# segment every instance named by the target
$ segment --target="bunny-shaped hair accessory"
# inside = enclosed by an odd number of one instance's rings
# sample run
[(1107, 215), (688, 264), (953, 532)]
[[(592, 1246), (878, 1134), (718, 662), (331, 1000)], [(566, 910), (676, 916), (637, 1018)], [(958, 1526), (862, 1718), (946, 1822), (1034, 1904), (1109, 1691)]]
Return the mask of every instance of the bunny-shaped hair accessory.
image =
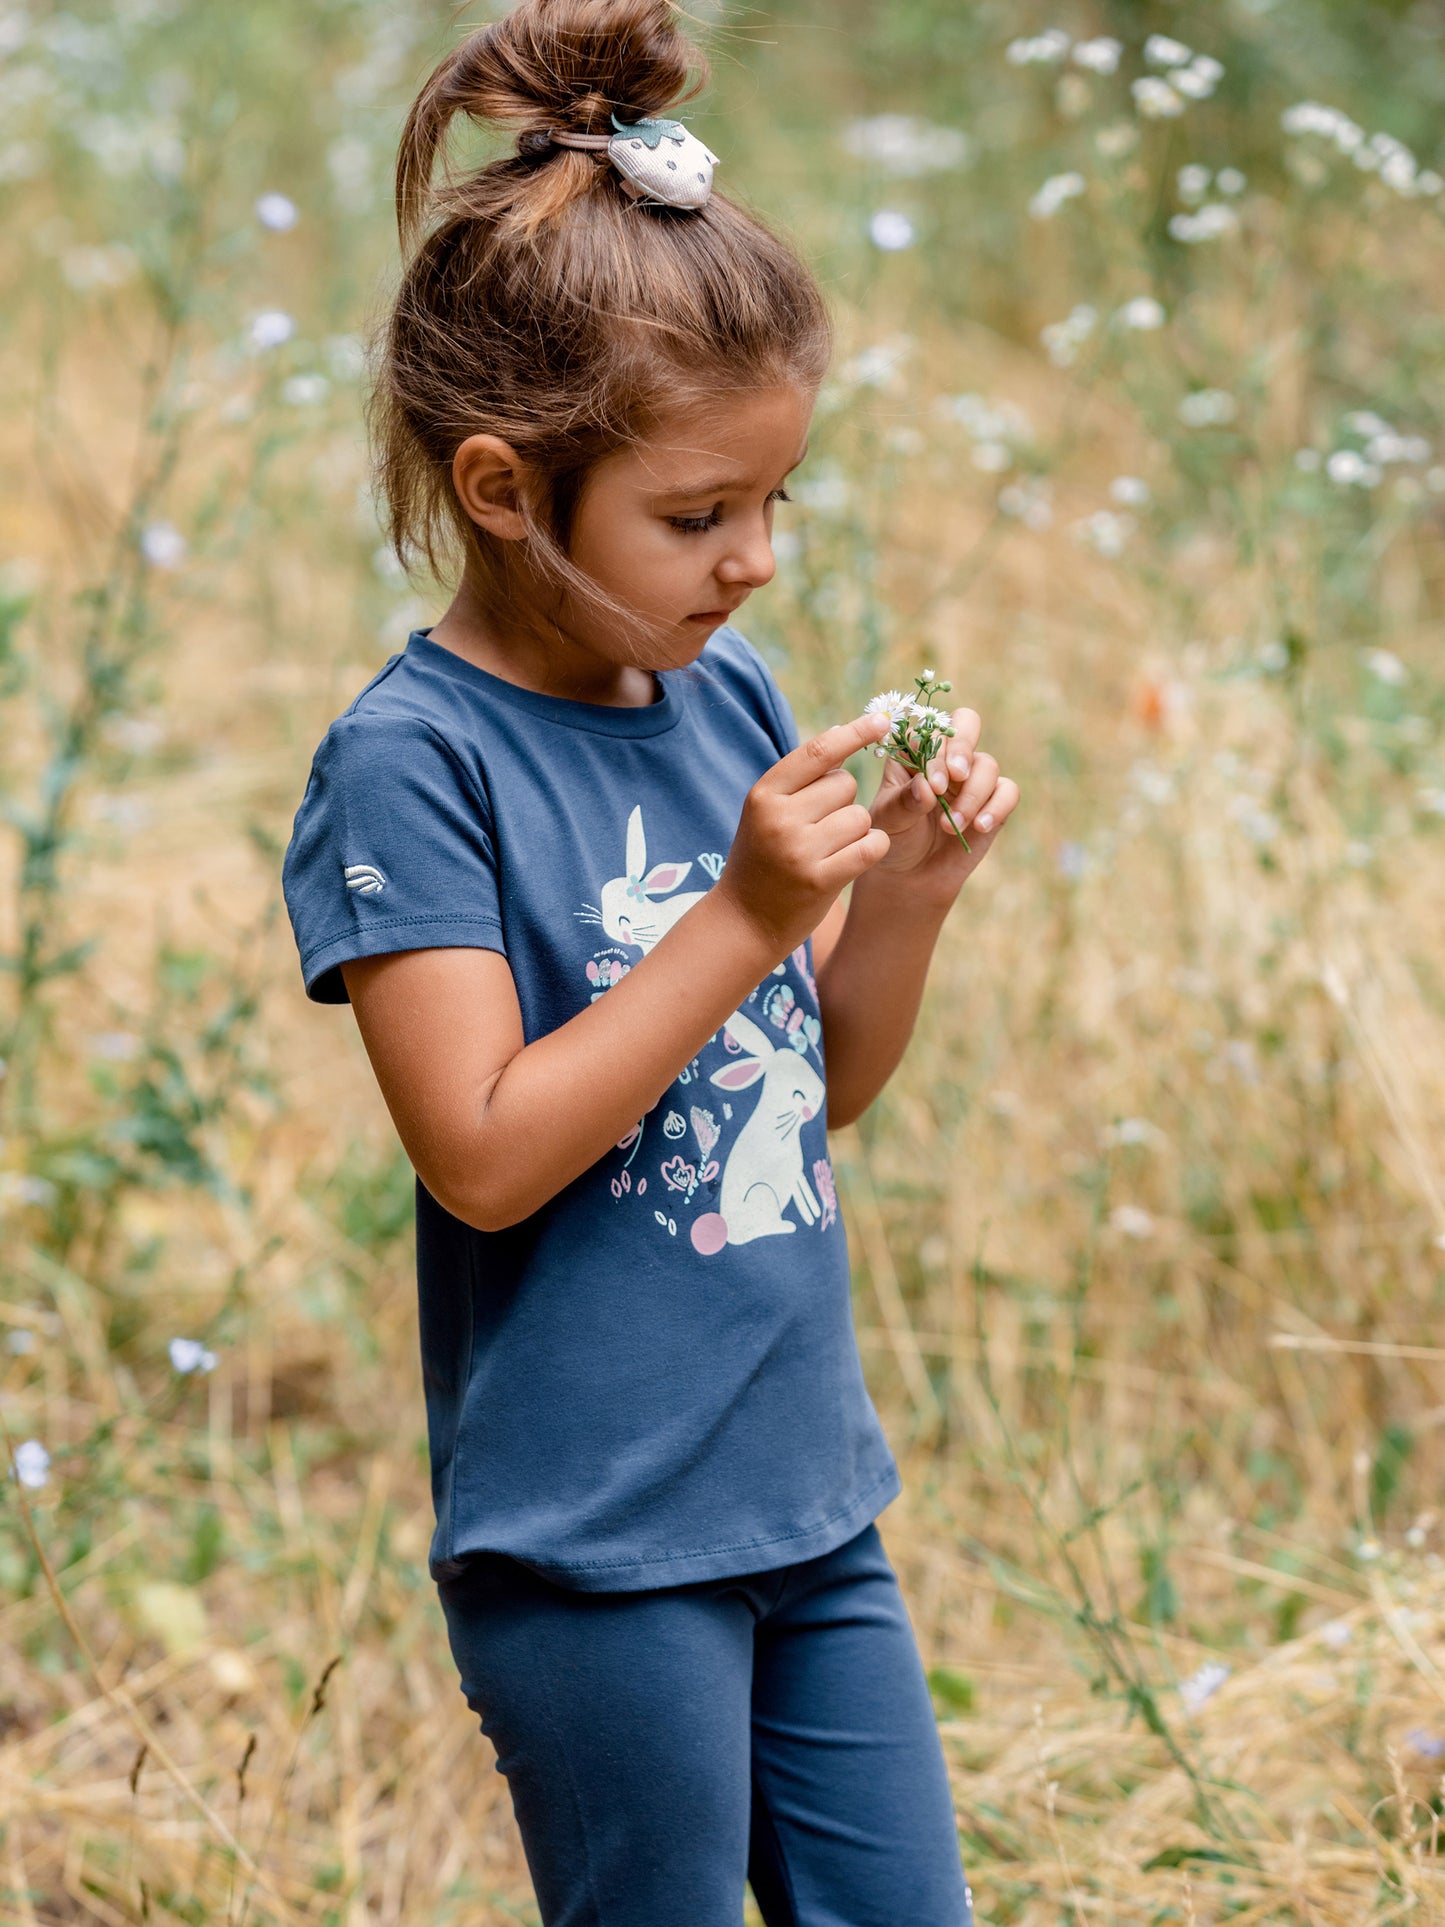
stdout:
[(661, 118), (644, 118), (635, 123), (625, 123), (614, 114), (612, 136), (549, 131), (548, 138), (556, 145), (585, 149), (605, 150), (629, 194), (642, 203), (694, 210), (703, 207), (710, 197), (718, 158), (679, 121)]

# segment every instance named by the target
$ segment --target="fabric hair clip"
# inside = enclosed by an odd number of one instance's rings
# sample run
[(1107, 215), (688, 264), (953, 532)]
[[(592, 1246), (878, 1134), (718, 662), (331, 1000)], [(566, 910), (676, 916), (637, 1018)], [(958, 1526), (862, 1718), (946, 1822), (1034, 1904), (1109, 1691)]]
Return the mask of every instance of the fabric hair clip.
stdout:
[(718, 158), (678, 120), (647, 118), (628, 124), (612, 114), (613, 135), (572, 133), (548, 129), (547, 138), (555, 145), (605, 152), (622, 178), (624, 189), (641, 203), (693, 210), (703, 207), (710, 197)]

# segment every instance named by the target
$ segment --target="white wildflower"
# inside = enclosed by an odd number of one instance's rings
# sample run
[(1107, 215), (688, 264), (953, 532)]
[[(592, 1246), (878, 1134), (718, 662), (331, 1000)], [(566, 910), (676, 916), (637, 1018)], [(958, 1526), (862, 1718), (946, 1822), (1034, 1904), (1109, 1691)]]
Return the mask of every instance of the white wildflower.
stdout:
[(1048, 178), (1029, 201), (1029, 212), (1036, 219), (1049, 219), (1071, 199), (1082, 196), (1086, 190), (1085, 177), (1079, 171), (1071, 171)]
[(290, 315), (280, 310), (266, 310), (257, 314), (250, 323), (249, 338), (251, 347), (258, 352), (264, 352), (281, 345), (292, 337), (295, 331), (295, 323)]
[(1112, 1226), (1126, 1236), (1141, 1240), (1151, 1236), (1155, 1228), (1155, 1222), (1151, 1214), (1142, 1208), (1127, 1204), (1115, 1206), (1111, 1213), (1110, 1221)]
[(1146, 39), (1143, 51), (1146, 62), (1151, 65), (1169, 68), (1183, 66), (1193, 58), (1192, 50), (1180, 41), (1159, 33), (1153, 33)]
[(170, 522), (157, 522), (147, 526), (141, 533), (139, 545), (144, 559), (154, 567), (167, 570), (178, 568), (187, 555), (188, 547), (185, 536)]
[(887, 716), (891, 727), (910, 714), (913, 706), (913, 698), (895, 689), (886, 691), (871, 698), (865, 706), (864, 714), (883, 714)]
[(1200, 1666), (1196, 1672), (1181, 1682), (1179, 1688), (1180, 1696), (1187, 1710), (1192, 1713), (1198, 1712), (1214, 1695), (1230, 1676), (1231, 1668), (1222, 1662), (1210, 1661)]
[(21, 1356), (32, 1353), (35, 1345), (35, 1333), (27, 1327), (18, 1327), (11, 1330), (7, 1337), (7, 1349), (12, 1355)]
[(1121, 475), (1111, 482), (1109, 492), (1112, 500), (1119, 506), (1132, 509), (1146, 507), (1151, 499), (1151, 492), (1147, 483), (1139, 477)]
[(1368, 1563), (1374, 1562), (1380, 1557), (1382, 1549), (1377, 1539), (1367, 1537), (1359, 1542), (1355, 1548), (1355, 1556), (1363, 1562)]
[(870, 238), (877, 248), (886, 252), (902, 251), (912, 246), (916, 238), (914, 223), (906, 213), (893, 209), (880, 209), (870, 217), (868, 230)]
[(935, 172), (950, 171), (965, 165), (971, 155), (971, 141), (960, 129), (935, 125), (904, 114), (888, 113), (851, 121), (842, 134), (842, 144), (850, 153), (873, 164), (881, 174), (897, 178), (915, 178)]
[(1122, 554), (1135, 527), (1132, 516), (1105, 510), (1099, 510), (1074, 525), (1073, 532), (1076, 538), (1107, 559), (1116, 559)]
[(904, 365), (915, 347), (915, 339), (907, 334), (897, 334), (862, 349), (839, 369), (838, 378), (845, 386), (896, 390), (901, 384)]
[(1224, 167), (1217, 172), (1214, 183), (1217, 191), (1230, 197), (1237, 197), (1243, 193), (1247, 185), (1247, 178), (1239, 169), (1232, 167)]
[(1107, 158), (1118, 159), (1133, 151), (1138, 144), (1140, 136), (1138, 130), (1131, 122), (1119, 121), (1100, 129), (1095, 136), (1095, 145), (1099, 152)]
[(1341, 486), (1370, 487), (1380, 480), (1379, 471), (1358, 452), (1351, 449), (1339, 449), (1330, 454), (1325, 465), (1326, 472), (1330, 480)]
[(1105, 35), (1075, 44), (1071, 58), (1077, 65), (1100, 75), (1111, 75), (1116, 72), (1122, 50), (1122, 43), (1118, 40)]
[(1007, 446), (996, 442), (983, 442), (974, 447), (971, 458), (974, 466), (985, 473), (1003, 473), (1012, 466), (1012, 456)]
[(1155, 76), (1143, 76), (1131, 82), (1131, 90), (1138, 112), (1148, 119), (1165, 119), (1178, 117), (1184, 110), (1184, 102), (1180, 94), (1167, 82)]
[(51, 1181), (39, 1176), (20, 1172), (0, 1172), (0, 1202), (11, 1201), (25, 1205), (46, 1206), (53, 1203), (58, 1195), (57, 1188)]
[(1234, 397), (1226, 391), (1215, 389), (1205, 389), (1192, 392), (1181, 399), (1178, 408), (1179, 419), (1188, 427), (1197, 427), (1226, 425), (1236, 418), (1239, 407)]
[(1017, 39), (1010, 43), (1006, 51), (1006, 60), (1015, 65), (1058, 63), (1068, 54), (1071, 36), (1056, 27), (1036, 36)]
[(1325, 1623), (1319, 1630), (1321, 1639), (1333, 1650), (1338, 1651), (1350, 1642), (1353, 1636), (1352, 1629), (1345, 1620), (1335, 1619)]
[(1136, 296), (1116, 311), (1114, 318), (1119, 325), (1134, 331), (1152, 331), (1161, 328), (1167, 319), (1166, 311), (1158, 300), (1150, 296)]
[[(1429, 814), (1445, 817), (1445, 789), (1430, 787), (1420, 788), (1416, 795), (1417, 807)], [(1441, 1249), (1445, 1249), (1445, 1241), (1438, 1241)]]
[(1182, 199), (1192, 205), (1202, 200), (1209, 188), (1212, 177), (1210, 169), (1197, 163), (1192, 163), (1179, 168), (1176, 179), (1178, 190)]
[(283, 383), (280, 391), (283, 400), (290, 405), (299, 406), (314, 405), (324, 399), (329, 390), (330, 384), (324, 375), (314, 372), (291, 375)]
[(1048, 324), (1041, 332), (1041, 339), (1051, 361), (1058, 366), (1069, 366), (1076, 360), (1078, 348), (1094, 330), (1098, 319), (1097, 311), (1089, 304), (1077, 304), (1063, 322)]
[(178, 1374), (187, 1375), (197, 1372), (209, 1373), (217, 1363), (216, 1355), (197, 1340), (181, 1337), (173, 1337), (169, 1342), (168, 1350), (172, 1366)]
[(97, 1056), (108, 1061), (122, 1062), (135, 1060), (141, 1048), (141, 1040), (135, 1033), (124, 1031), (109, 1031), (96, 1034), (91, 1041), (92, 1052)]
[(1181, 94), (1190, 99), (1206, 99), (1211, 96), (1224, 72), (1222, 65), (1210, 56), (1197, 55), (1188, 66), (1177, 69), (1170, 74), (1170, 84)]
[(328, 336), (322, 345), (331, 377), (337, 381), (350, 381), (358, 379), (365, 371), (365, 349), (359, 337), (353, 334), (346, 333)]
[(1168, 221), (1168, 231), (1175, 240), (1190, 244), (1217, 238), (1238, 228), (1240, 219), (1234, 209), (1224, 203), (1207, 203), (1193, 213), (1176, 213)]
[(1104, 1142), (1109, 1146), (1131, 1147), (1162, 1142), (1165, 1135), (1158, 1126), (1143, 1118), (1129, 1117), (1118, 1121), (1107, 1128), (1104, 1134)]
[(1408, 679), (1409, 672), (1404, 662), (1391, 651), (1381, 648), (1372, 648), (1361, 651), (1361, 660), (1374, 677), (1387, 685), (1396, 687), (1403, 686)]
[(1023, 522), (1026, 527), (1036, 531), (1047, 530), (1053, 523), (1053, 510), (1050, 485), (1044, 478), (1031, 478), (1008, 484), (999, 491), (998, 506), (1001, 513)]
[(262, 193), (255, 203), (256, 218), (264, 228), (276, 232), (284, 232), (294, 228), (299, 219), (299, 212), (294, 202), (287, 196), (278, 192)]
[(49, 1472), (50, 1454), (41, 1442), (33, 1438), (22, 1441), (15, 1447), (12, 1472), (20, 1483), (30, 1489), (39, 1489), (46, 1484)]

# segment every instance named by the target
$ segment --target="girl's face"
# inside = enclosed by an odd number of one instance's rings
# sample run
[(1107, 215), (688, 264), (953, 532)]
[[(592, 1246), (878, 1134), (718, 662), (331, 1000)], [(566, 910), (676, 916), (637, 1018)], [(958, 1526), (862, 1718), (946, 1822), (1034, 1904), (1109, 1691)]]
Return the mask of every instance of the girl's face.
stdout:
[[(568, 547), (572, 561), (611, 595), (657, 625), (659, 640), (644, 643), (651, 668), (676, 668), (694, 660), (715, 630), (776, 572), (771, 541), (774, 505), (784, 494), (784, 479), (804, 459), (813, 395), (788, 385), (746, 393), (706, 412), (694, 412), (664, 421), (646, 441), (608, 457), (591, 470), (577, 503)], [(609, 633), (605, 620), (570, 607), (563, 620), (569, 635), (593, 652), (620, 663), (636, 661), (636, 639)]]

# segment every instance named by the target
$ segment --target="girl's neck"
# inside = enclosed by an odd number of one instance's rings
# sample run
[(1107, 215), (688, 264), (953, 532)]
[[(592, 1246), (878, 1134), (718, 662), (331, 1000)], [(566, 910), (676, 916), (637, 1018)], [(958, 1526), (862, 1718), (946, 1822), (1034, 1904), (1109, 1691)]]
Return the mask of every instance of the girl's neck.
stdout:
[(445, 615), (429, 629), (430, 639), (498, 678), (537, 693), (608, 706), (647, 706), (661, 694), (652, 670), (612, 660), (553, 627), (548, 635), (529, 628), (502, 628), (470, 577), (465, 577)]

